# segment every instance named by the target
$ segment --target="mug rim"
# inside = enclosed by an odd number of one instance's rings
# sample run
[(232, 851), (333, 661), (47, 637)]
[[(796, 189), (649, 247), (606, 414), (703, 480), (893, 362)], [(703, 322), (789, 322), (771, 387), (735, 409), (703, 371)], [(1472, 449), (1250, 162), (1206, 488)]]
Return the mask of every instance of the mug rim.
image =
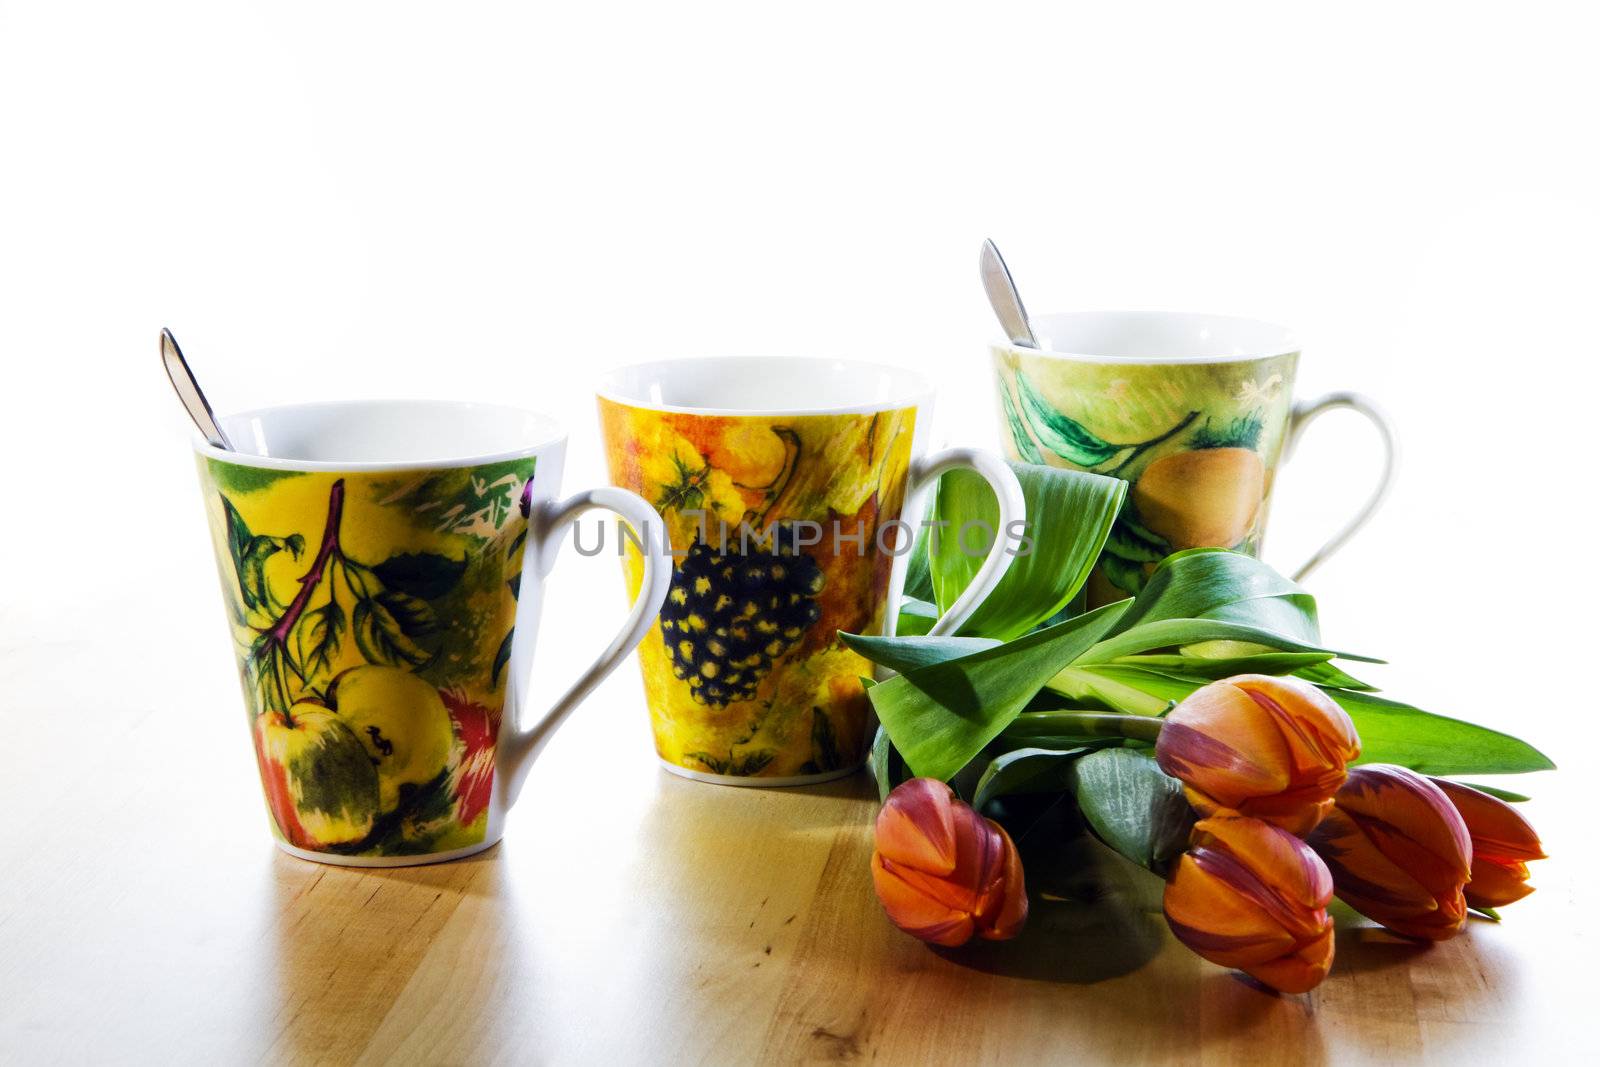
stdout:
[(1031, 317), (1031, 323), (1038, 324), (1050, 320), (1135, 319), (1200, 322), (1226, 324), (1233, 328), (1280, 333), (1283, 339), (1279, 345), (1258, 346), (1249, 352), (1195, 356), (1171, 355), (1136, 356), (1104, 354), (1063, 348), (1028, 348), (1007, 340), (991, 343), (991, 352), (1010, 352), (1075, 362), (1135, 366), (1147, 365), (1160, 366), (1246, 363), (1296, 354), (1302, 350), (1299, 340), (1289, 328), (1270, 321), (1251, 317), (1201, 312), (1137, 309), (1105, 309), (1051, 312)]
[[(928, 409), (937, 393), (929, 376), (917, 370), (874, 361), (818, 356), (745, 355), (666, 358), (636, 362), (613, 368), (602, 375), (595, 391), (597, 398), (628, 407), (657, 412), (715, 417), (785, 417), (850, 414), (870, 414), (913, 408)], [(693, 365), (713, 365), (751, 364), (757, 362), (793, 366), (806, 365), (885, 373), (908, 378), (913, 385), (895, 399), (853, 404), (762, 407), (732, 407), (674, 404), (653, 401), (624, 391), (621, 380), (626, 375), (655, 368), (687, 367)]]
[(512, 449), (447, 457), (392, 460), (314, 460), (269, 456), (220, 448), (211, 444), (196, 430), (191, 435), (191, 444), (196, 454), (234, 465), (260, 469), (315, 473), (432, 470), (472, 467), (538, 455), (553, 446), (563, 445), (569, 437), (565, 425), (554, 417), (528, 408), (489, 402), (446, 400), (422, 398), (331, 400), (268, 405), (219, 415), (216, 422), (227, 431), (229, 423), (295, 411), (422, 406), (445, 410), (464, 415), (473, 412), (493, 412), (533, 418), (542, 424), (543, 436), (533, 443)]

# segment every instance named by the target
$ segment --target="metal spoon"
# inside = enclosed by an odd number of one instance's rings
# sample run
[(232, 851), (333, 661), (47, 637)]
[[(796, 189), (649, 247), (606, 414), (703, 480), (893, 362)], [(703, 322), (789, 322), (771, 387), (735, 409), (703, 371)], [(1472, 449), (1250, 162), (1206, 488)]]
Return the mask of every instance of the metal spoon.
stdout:
[(229, 451), (234, 450), (218, 423), (207, 401), (170, 330), (162, 328), (160, 343), (163, 365), (180, 400), (201, 433), (213, 447)]
[(1040, 347), (1031, 328), (1024, 306), (1007, 267), (993, 240), (986, 239), (980, 252), (980, 272), (984, 288), (992, 308), (1011, 342), (1017, 346), (1036, 349)]

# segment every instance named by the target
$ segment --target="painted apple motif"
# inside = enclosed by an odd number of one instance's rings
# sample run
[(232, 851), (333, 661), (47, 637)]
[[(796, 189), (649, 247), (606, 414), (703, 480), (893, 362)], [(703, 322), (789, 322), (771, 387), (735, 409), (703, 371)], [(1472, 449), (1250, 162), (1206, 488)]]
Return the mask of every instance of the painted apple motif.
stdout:
[(1196, 547), (1234, 547), (1252, 531), (1266, 490), (1265, 468), (1260, 456), (1248, 448), (1216, 447), (1175, 453), (1153, 461), (1136, 481), (1130, 497), (1145, 527), (1167, 540), (1175, 550)]
[(349, 726), (328, 708), (310, 701), (294, 704), (287, 712), (269, 711), (259, 716), (254, 727), (259, 770), (270, 811), (284, 837), (296, 847), (316, 850), (360, 841), (370, 833), (379, 810), (379, 776), (368, 754)]
[(403, 785), (420, 787), (436, 779), (447, 767), (455, 738), (450, 715), (434, 686), (402, 668), (380, 665), (352, 667), (338, 676), (329, 691), (329, 699), (340, 721), (351, 731), (376, 770), (381, 811), (391, 812), (399, 805)]

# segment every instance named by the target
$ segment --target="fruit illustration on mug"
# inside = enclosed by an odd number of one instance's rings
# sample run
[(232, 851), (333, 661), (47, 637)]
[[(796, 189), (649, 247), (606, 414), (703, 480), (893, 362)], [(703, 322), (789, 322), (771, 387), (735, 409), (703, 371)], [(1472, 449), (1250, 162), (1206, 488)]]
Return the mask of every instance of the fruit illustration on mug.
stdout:
[(288, 842), (302, 848), (321, 849), (358, 842), (370, 834), (380, 809), (380, 786), (378, 770), (349, 724), (323, 705), (307, 701), (296, 704), (286, 711), (267, 711), (256, 718), (255, 738), (259, 767), (271, 815)]
[(386, 812), (396, 810), (403, 787), (421, 788), (446, 772), (454, 738), (451, 718), (437, 690), (415, 674), (392, 666), (369, 665), (351, 668), (337, 676), (327, 695), (338, 717), (364, 749), (376, 771), (380, 808)]
[(476, 844), (485, 837), (505, 688), (504, 677), (528, 520), (517, 501), (532, 472), (532, 460), (514, 460), (469, 470), (338, 476), (291, 472), (265, 479), (253, 472), (232, 475), (228, 464), (207, 460), (221, 506), (218, 546), (249, 704), (258, 767), (272, 822), (285, 844), (311, 851), (388, 856), (444, 851)]
[[(871, 667), (838, 639), (838, 631), (868, 632), (881, 628), (893, 558), (882, 531), (899, 520), (909, 469), (915, 409), (860, 413), (770, 416), (674, 414), (601, 399), (601, 412), (613, 483), (642, 495), (659, 511), (676, 555), (671, 585), (654, 631), (639, 647), (658, 755), (669, 765), (716, 776), (784, 778), (834, 774), (858, 765), (866, 755), (871, 711), (858, 680)], [(638, 589), (643, 557), (631, 549), (624, 560), (631, 586)]]
[[(1075, 400), (1098, 429), (1101, 420), (1150, 434), (1135, 440), (1119, 435), (1102, 435), (1060, 409), (1019, 366), (1000, 380), (1000, 397), (1011, 452), (1025, 462), (1062, 464), (1129, 480), (1129, 494), (1089, 586), (1091, 603), (1106, 603), (1140, 591), (1156, 563), (1175, 551), (1212, 546), (1254, 553), (1271, 483), (1271, 459), (1277, 442), (1262, 440), (1272, 411), (1286, 402), (1278, 395), (1283, 373), (1262, 371), (1268, 384), (1230, 381), (1205, 366), (1177, 369), (1166, 367), (1110, 370), (1102, 399), (1079, 388)], [(1178, 386), (1173, 375), (1191, 375), (1187, 385)]]
[(1239, 447), (1218, 447), (1183, 451), (1163, 456), (1151, 462), (1133, 485), (1130, 498), (1144, 527), (1167, 541), (1174, 550), (1202, 547), (1233, 547), (1243, 542), (1255, 526), (1265, 492), (1265, 466), (1256, 451)]

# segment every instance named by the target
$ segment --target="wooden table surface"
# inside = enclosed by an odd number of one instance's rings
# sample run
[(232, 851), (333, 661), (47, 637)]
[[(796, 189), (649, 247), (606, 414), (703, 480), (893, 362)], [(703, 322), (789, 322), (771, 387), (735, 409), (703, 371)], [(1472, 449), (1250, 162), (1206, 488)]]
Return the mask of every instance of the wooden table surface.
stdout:
[(1067, 900), (1036, 899), (1032, 925), (1017, 943), (934, 951), (892, 929), (879, 910), (869, 884), (871, 785), (865, 775), (809, 790), (734, 789), (679, 780), (653, 765), (632, 677), (613, 679), (546, 751), (499, 847), (457, 863), (367, 872), (303, 863), (269, 844), (244, 726), (228, 702), (226, 663), (172, 682), (167, 706), (113, 699), (88, 731), (84, 701), (117, 679), (118, 654), (73, 644), (0, 650), (0, 686), (43, 674), (62, 679), (58, 691), (7, 707), (0, 926), (0, 1062), (243, 1062), (592, 1063), (871, 1061), (896, 1063), (1177, 1062), (1548, 1061), (1583, 1047), (1593, 936), (1577, 901), (1584, 814), (1576, 776), (1540, 775), (1533, 812), (1557, 858), (1538, 867), (1539, 891), (1497, 927), (1480, 921), (1453, 943), (1422, 949), (1354, 924), (1341, 932), (1334, 975), (1309, 996), (1277, 996), (1187, 953), (1161, 923), (1156, 880), (1082, 846), (1062, 852)]

